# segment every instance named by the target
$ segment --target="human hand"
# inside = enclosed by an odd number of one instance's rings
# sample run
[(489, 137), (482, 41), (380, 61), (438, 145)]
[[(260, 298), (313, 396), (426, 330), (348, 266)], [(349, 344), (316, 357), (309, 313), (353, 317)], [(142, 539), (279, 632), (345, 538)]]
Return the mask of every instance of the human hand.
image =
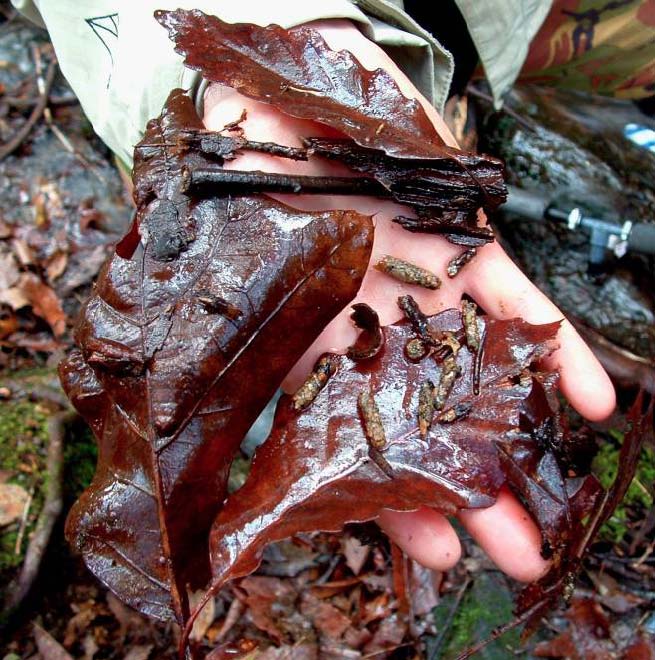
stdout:
[[(410, 292), (427, 315), (459, 305), (462, 294), (467, 293), (491, 316), (497, 318), (521, 317), (532, 323), (545, 323), (562, 319), (563, 315), (517, 268), (496, 242), (478, 249), (478, 256), (453, 281), (445, 276), (445, 268), (451, 258), (463, 250), (437, 236), (410, 233), (391, 221), (394, 216), (412, 214), (407, 208), (392, 202), (368, 197), (301, 195), (273, 195), (289, 205), (306, 210), (351, 209), (374, 216), (375, 235), (371, 264), (375, 264), (385, 253), (402, 258), (437, 273), (445, 283), (441, 289), (432, 291), (400, 283), (369, 267), (355, 302), (365, 302), (376, 310), (383, 326), (395, 322), (403, 316), (396, 303), (397, 297)], [(540, 556), (541, 538), (535, 523), (513, 495), (505, 490), (500, 495), (496, 504), (486, 509), (461, 511), (458, 517), (462, 524), (496, 564), (510, 576), (523, 581), (536, 580), (548, 569), (548, 563)], [(212, 130), (220, 130), (247, 110), (247, 118), (241, 125), (248, 139), (275, 142), (291, 146), (301, 146), (301, 137), (334, 136), (332, 131), (314, 122), (294, 119), (267, 105), (253, 101), (225, 87), (210, 85), (205, 96), (205, 125)], [(574, 407), (587, 419), (598, 420), (610, 415), (615, 403), (613, 387), (603, 369), (568, 321), (564, 321), (558, 337), (561, 348), (548, 360), (547, 367), (560, 369), (562, 391)], [(413, 558), (430, 568), (444, 570), (454, 565), (462, 554), (459, 540), (450, 522), (440, 513), (425, 508), (412, 513), (384, 512), (378, 521), (387, 534)], [(417, 98), (424, 106), (439, 133), (448, 144), (455, 145), (454, 139), (440, 117), (382, 50), (346, 20), (313, 23), (333, 49), (348, 49), (368, 69), (383, 67), (393, 76), (406, 96)], [(284, 388), (292, 391), (303, 381), (319, 355), (327, 351), (342, 352), (353, 343), (357, 332), (350, 321), (350, 306), (333, 320), (290, 373)], [(299, 162), (248, 152), (225, 164), (225, 168), (327, 176), (343, 176), (353, 174), (340, 164), (324, 161)]]

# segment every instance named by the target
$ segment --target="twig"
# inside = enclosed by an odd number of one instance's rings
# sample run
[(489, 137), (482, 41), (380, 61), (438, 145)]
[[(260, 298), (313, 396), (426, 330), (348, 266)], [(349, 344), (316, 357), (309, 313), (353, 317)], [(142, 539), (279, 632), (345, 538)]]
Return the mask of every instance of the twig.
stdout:
[(450, 609), (447, 617), (441, 629), (434, 645), (427, 660), (436, 660), (438, 654), (445, 640), (446, 635), (450, 629), (456, 613), (463, 598), (472, 580), (468, 575), (463, 584), (458, 591), (456, 595), (455, 600)]
[(18, 556), (21, 552), (22, 544), (26, 528), (27, 528), (27, 521), (35, 490), (34, 484), (30, 489), (21, 517), (20, 526), (16, 539), (14, 550), (14, 554)]
[(0, 161), (7, 157), (21, 145), (36, 123), (43, 114), (48, 102), (48, 96), (54, 80), (57, 68), (57, 61), (53, 60), (49, 64), (45, 80), (44, 89), (40, 96), (29, 117), (21, 127), (9, 141), (0, 147)]
[(390, 197), (391, 193), (374, 179), (363, 177), (329, 177), (268, 173), (256, 171), (224, 170), (220, 168), (188, 171), (190, 185), (194, 187), (201, 187), (212, 186), (212, 192), (216, 192), (216, 188), (227, 187), (235, 195), (241, 187), (246, 193), (261, 192), (304, 194), (334, 194), (357, 195), (373, 195), (379, 197)]
[[(55, 124), (50, 107), (47, 104), (43, 112), (44, 119), (46, 124), (65, 149), (70, 153), (86, 168), (90, 169), (90, 164), (87, 160), (74, 146), (68, 138), (59, 127)], [(37, 76), (37, 86), (40, 94), (49, 96), (43, 76), (41, 52), (36, 46), (33, 51)], [(102, 183), (107, 183), (97, 171), (93, 170), (97, 177)]]
[(30, 590), (36, 578), (55, 523), (60, 515), (63, 505), (62, 493), (63, 485), (63, 445), (65, 434), (65, 426), (76, 417), (74, 413), (67, 411), (52, 416), (48, 422), (49, 442), (46, 463), (46, 470), (48, 477), (44, 503), (38, 518), (34, 532), (28, 546), (21, 571), (14, 583), (8, 590), (9, 595), (4, 608), (7, 613), (18, 608)]
[(540, 601), (534, 605), (512, 621), (494, 629), (488, 637), (469, 648), (457, 656), (455, 660), (466, 660), (480, 651), (494, 641), (525, 622), (544, 605), (544, 601)]

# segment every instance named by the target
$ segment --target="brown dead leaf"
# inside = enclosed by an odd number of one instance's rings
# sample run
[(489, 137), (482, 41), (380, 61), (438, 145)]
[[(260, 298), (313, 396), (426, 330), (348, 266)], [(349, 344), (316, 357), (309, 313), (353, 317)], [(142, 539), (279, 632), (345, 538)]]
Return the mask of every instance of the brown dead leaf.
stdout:
[(56, 639), (36, 623), (34, 623), (33, 628), (35, 641), (40, 654), (44, 660), (73, 660), (72, 657)]
[(29, 494), (24, 488), (16, 484), (0, 483), (0, 527), (8, 525), (20, 519), (23, 514), (26, 504), (29, 499)]
[(360, 573), (370, 553), (370, 546), (364, 544), (357, 538), (348, 534), (341, 541), (343, 554), (347, 565), (356, 577)]
[(137, 645), (132, 647), (125, 656), (123, 660), (147, 660), (150, 658), (154, 645), (150, 644), (145, 645)]
[(52, 288), (40, 280), (38, 276), (33, 273), (23, 273), (20, 278), (18, 288), (28, 301), (31, 306), (34, 313), (45, 320), (51, 328), (55, 337), (59, 337), (65, 332), (66, 326), (66, 315), (62, 308), (60, 300)]
[(48, 282), (52, 284), (57, 279), (63, 274), (66, 269), (68, 262), (68, 254), (62, 251), (58, 251), (49, 258), (45, 269)]
[(315, 628), (323, 635), (331, 639), (336, 640), (340, 639), (345, 632), (351, 625), (350, 619), (337, 608), (333, 605), (319, 599), (308, 592), (303, 595), (301, 607), (301, 612), (311, 620)]
[[(203, 609), (195, 621), (189, 638), (194, 641), (200, 641), (204, 638), (207, 631), (214, 621), (216, 617), (215, 599), (212, 598)], [(189, 604), (191, 609), (195, 609), (202, 599), (204, 591), (194, 591), (189, 598)]]

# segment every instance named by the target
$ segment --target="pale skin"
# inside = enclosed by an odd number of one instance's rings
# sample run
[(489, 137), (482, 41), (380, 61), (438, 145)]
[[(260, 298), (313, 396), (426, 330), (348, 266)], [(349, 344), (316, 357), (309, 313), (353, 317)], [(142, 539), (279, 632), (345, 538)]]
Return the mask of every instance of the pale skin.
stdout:
[[(563, 314), (529, 281), (496, 243), (481, 248), (476, 259), (451, 281), (444, 272), (448, 261), (462, 250), (439, 237), (410, 233), (390, 221), (397, 214), (413, 215), (410, 210), (392, 202), (365, 197), (276, 195), (281, 201), (305, 210), (352, 209), (374, 216), (375, 234), (372, 258), (356, 301), (368, 303), (377, 311), (384, 326), (403, 317), (395, 302), (399, 295), (412, 294), (427, 315), (458, 306), (463, 293), (468, 294), (491, 316), (499, 319), (521, 317), (533, 324), (563, 320)], [(500, 569), (513, 578), (526, 582), (536, 580), (548, 570), (548, 563), (540, 555), (541, 538), (533, 519), (509, 491), (503, 490), (494, 505), (486, 509), (461, 511), (458, 515), (460, 522)], [(615, 405), (615, 394), (611, 382), (598, 362), (568, 321), (564, 320), (558, 335), (559, 348), (548, 360), (546, 366), (560, 370), (562, 391), (572, 405), (586, 418), (596, 421), (608, 417)], [(290, 146), (301, 146), (300, 137), (334, 135), (314, 122), (294, 119), (225, 87), (211, 85), (206, 92), (204, 122), (209, 129), (220, 130), (247, 110), (247, 119), (242, 125), (249, 140), (275, 141)], [(435, 570), (445, 570), (456, 564), (461, 555), (461, 545), (454, 528), (446, 517), (434, 510), (422, 509), (411, 513), (384, 511), (378, 521), (388, 535), (414, 559)], [(333, 20), (314, 23), (332, 48), (349, 50), (367, 69), (384, 68), (392, 75), (406, 96), (418, 99), (424, 106), (437, 131), (448, 144), (457, 144), (443, 120), (387, 55), (348, 21)], [(354, 340), (356, 332), (350, 320), (348, 307), (332, 321), (290, 373), (284, 387), (291, 392), (303, 380), (320, 354), (327, 351), (343, 352)], [(348, 175), (348, 170), (338, 164), (315, 160), (309, 163), (297, 162), (261, 154), (247, 153), (226, 164), (226, 168), (317, 175)], [(435, 271), (445, 283), (440, 290), (432, 291), (394, 281), (371, 267), (387, 253)]]

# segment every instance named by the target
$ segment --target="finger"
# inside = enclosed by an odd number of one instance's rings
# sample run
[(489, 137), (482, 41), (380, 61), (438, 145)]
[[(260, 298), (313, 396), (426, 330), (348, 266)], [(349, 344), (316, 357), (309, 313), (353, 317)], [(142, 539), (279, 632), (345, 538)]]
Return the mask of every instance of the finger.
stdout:
[(534, 521), (514, 496), (508, 490), (501, 490), (496, 503), (487, 509), (461, 510), (458, 516), (463, 525), (501, 571), (513, 578), (523, 582), (535, 581), (544, 575), (551, 564), (542, 558), (540, 552), (542, 542), (540, 533)]
[(453, 567), (459, 560), (461, 556), (461, 546), (456, 533), (452, 526), (443, 515), (431, 509), (422, 508), (414, 512), (396, 512), (388, 510), (383, 511), (378, 519), (378, 523), (385, 533), (413, 559), (429, 569), (440, 571), (444, 571)]
[(548, 368), (559, 368), (561, 375), (561, 389), (568, 400), (582, 415), (591, 420), (598, 421), (610, 415), (615, 406), (615, 393), (611, 381), (590, 349), (562, 313), (519, 269), (509, 258), (498, 244), (494, 243), (481, 248), (478, 257), (468, 266), (464, 276), (466, 290), (492, 317), (503, 319), (520, 317), (531, 323), (540, 324), (564, 319), (558, 335), (559, 349), (546, 361)]

